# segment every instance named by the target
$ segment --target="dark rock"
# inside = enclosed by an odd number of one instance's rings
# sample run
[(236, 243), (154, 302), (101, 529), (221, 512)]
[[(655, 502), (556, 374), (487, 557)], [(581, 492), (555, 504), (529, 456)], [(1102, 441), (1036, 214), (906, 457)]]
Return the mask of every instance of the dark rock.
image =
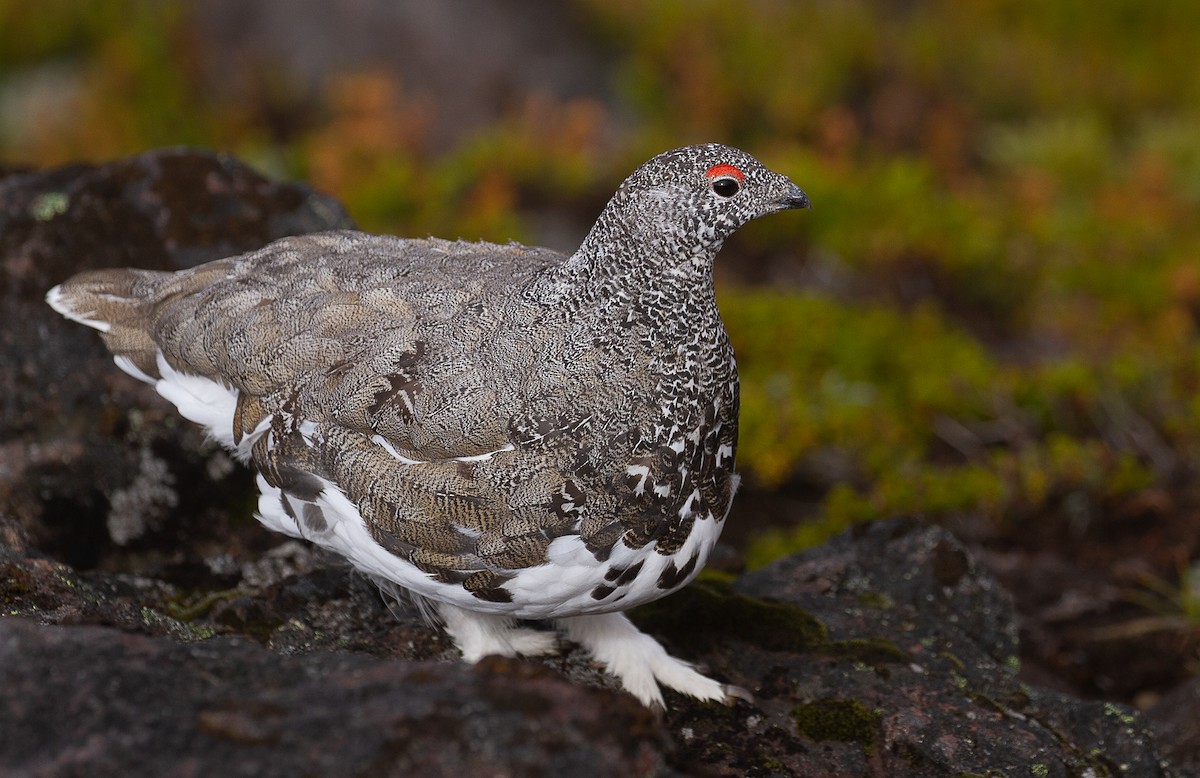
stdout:
[(1166, 695), (1147, 711), (1146, 716), (1164, 752), (1178, 767), (1200, 772), (1200, 678), (1193, 678), (1182, 686)]
[(271, 181), (230, 156), (180, 149), (149, 152), (104, 165), (73, 165), (50, 170), (15, 172), (0, 178), (0, 473), (0, 508), (13, 514), (39, 547), (80, 568), (101, 567), (119, 544), (136, 546), (154, 533), (183, 542), (226, 535), (229, 505), (250, 504), (250, 477), (159, 401), (153, 390), (115, 371), (98, 337), (55, 314), (42, 300), (51, 286), (82, 270), (115, 266), (175, 270), (256, 248), (285, 235), (352, 226), (340, 204), (301, 185)]
[[(865, 525), (836, 537), (827, 544), (742, 577), (733, 588), (736, 595), (771, 598), (819, 620), (827, 631), (826, 640), (801, 657), (761, 656), (758, 646), (728, 646), (723, 654), (733, 683), (751, 683), (765, 674), (773, 683), (757, 693), (765, 722), (782, 729), (792, 720), (809, 755), (820, 753), (825, 775), (939, 775), (990, 774), (1068, 776), (1094, 774), (1173, 775), (1142, 718), (1124, 705), (1080, 700), (1020, 682), (1015, 617), (1008, 597), (959, 542), (942, 529), (899, 518)], [(746, 741), (753, 733), (747, 728), (739, 738)], [(755, 674), (744, 678), (741, 667)]]
[(660, 771), (665, 737), (651, 714), (634, 703), (614, 706), (601, 692), (560, 682), (553, 673), (536, 665), (496, 659), (471, 668), (460, 663), (381, 661), (349, 653), (313, 653), (300, 657), (283, 657), (237, 639), (221, 638), (190, 644), (149, 638), (100, 627), (49, 628), (22, 619), (0, 620), (0, 679), (6, 691), (0, 701), (0, 767), (8, 775), (232, 775), (283, 776), (652, 775)]
[[(946, 532), (907, 518), (858, 526), (817, 549), (779, 561), (768, 568), (741, 579), (738, 591), (800, 604), (812, 603), (819, 607), (830, 602), (827, 595), (836, 594), (854, 599), (858, 605), (851, 613), (868, 614), (872, 624), (884, 618), (889, 626), (919, 610), (926, 622), (929, 635), (944, 640), (967, 640), (985, 651), (990, 659), (1001, 664), (1013, 663), (1017, 654), (1017, 630), (1010, 598), (997, 582), (977, 565), (965, 547)], [(857, 617), (844, 613), (842, 619)]]
[(103, 165), (77, 164), (54, 169), (13, 174), (0, 179), (0, 249), (5, 259), (5, 274), (0, 277), (0, 293), (39, 302), (47, 289), (72, 273), (96, 268), (131, 266), (159, 270), (177, 270), (256, 248), (282, 236), (353, 226), (341, 204), (302, 185), (271, 181), (231, 156), (180, 148), (151, 151)]
[[(231, 159), (171, 150), (104, 165), (0, 177), (0, 384), (5, 410), (0, 425), (0, 617), (0, 774), (315, 774), (848, 775), (1174, 775), (1142, 717), (1121, 705), (1081, 700), (1021, 681), (1015, 616), (1009, 596), (946, 531), (901, 519), (857, 527), (823, 546), (737, 578), (717, 574), (633, 615), (675, 653), (755, 696), (730, 707), (705, 705), (671, 694), (661, 721), (648, 714), (575, 648), (540, 662), (489, 660), (471, 669), (410, 605), (388, 601), (343, 562), (256, 526), (251, 479), (147, 388), (115, 370), (95, 335), (59, 318), (40, 300), (47, 287), (82, 268), (115, 265), (174, 268), (255, 247), (281, 234), (345, 225), (339, 206), (300, 187), (269, 182)], [(1155, 731), (1181, 764), (1195, 764), (1194, 697), (1166, 698), (1155, 712)]]

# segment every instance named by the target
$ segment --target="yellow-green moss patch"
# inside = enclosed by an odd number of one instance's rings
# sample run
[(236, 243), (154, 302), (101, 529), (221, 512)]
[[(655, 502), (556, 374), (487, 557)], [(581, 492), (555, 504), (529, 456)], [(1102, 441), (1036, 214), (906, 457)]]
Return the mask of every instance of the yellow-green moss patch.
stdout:
[(827, 698), (795, 706), (790, 713), (801, 734), (814, 741), (836, 741), (857, 743), (867, 749), (872, 747), (876, 733), (882, 719), (882, 713), (867, 708), (858, 701), (844, 699)]

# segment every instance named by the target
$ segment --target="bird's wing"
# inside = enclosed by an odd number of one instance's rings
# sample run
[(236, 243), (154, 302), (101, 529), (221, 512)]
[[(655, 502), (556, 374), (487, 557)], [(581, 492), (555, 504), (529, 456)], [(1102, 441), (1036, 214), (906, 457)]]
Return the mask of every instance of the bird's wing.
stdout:
[[(267, 415), (293, 422), (335, 423), (381, 441), (408, 458), (420, 460), (477, 455), (500, 448), (507, 440), (505, 411), (514, 401), (514, 386), (523, 365), (510, 362), (508, 370), (494, 369), (496, 350), (519, 340), (510, 320), (521, 315), (494, 309), (495, 286), (516, 286), (546, 264), (562, 259), (555, 252), (518, 246), (409, 240), (343, 232), (284, 239), (258, 252), (168, 276), (155, 288), (150, 336), (176, 370), (228, 383), (239, 392), (235, 439), (255, 429)], [(510, 358), (534, 353), (528, 343)]]
[(502, 585), (513, 570), (543, 563), (554, 532), (578, 532), (573, 515), (554, 513), (554, 494), (565, 487), (556, 454), (514, 444), (514, 420), (523, 418), (522, 383), (541, 346), (527, 325), (539, 308), (521, 305), (520, 285), (543, 267), (563, 258), (554, 252), (517, 246), (417, 241), (341, 233), (287, 239), (259, 252), (157, 279), (151, 336), (172, 369), (224, 382), (237, 391), (232, 421), (235, 445), (252, 436), (249, 452), (282, 510), (302, 533), (315, 534), (341, 520), (365, 526), (376, 543), (440, 581), (465, 588), (480, 599), (502, 601), (509, 595)]

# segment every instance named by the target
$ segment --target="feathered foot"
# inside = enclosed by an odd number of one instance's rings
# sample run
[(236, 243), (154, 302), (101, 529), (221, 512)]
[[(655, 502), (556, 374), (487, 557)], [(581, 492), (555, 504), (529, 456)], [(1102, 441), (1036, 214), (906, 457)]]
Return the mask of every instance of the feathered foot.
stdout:
[(701, 674), (690, 664), (673, 657), (652, 637), (638, 630), (622, 612), (562, 618), (556, 622), (568, 638), (578, 643), (620, 681), (623, 688), (649, 707), (659, 709), (665, 708), (660, 685), (701, 700), (711, 700), (729, 704), (736, 698), (750, 699), (749, 693), (737, 687), (722, 684)]

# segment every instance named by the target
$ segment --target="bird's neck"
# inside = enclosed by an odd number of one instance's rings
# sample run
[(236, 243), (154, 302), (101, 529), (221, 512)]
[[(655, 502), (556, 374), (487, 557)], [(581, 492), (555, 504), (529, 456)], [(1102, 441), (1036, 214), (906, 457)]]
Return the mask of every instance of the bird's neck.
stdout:
[(563, 287), (573, 289), (580, 306), (604, 305), (616, 298), (642, 298), (648, 295), (661, 299), (663, 303), (690, 301), (691, 305), (714, 304), (712, 273), (713, 262), (720, 245), (715, 241), (703, 243), (678, 231), (664, 228), (663, 223), (675, 223), (662, 218), (662, 214), (639, 211), (632, 202), (617, 197), (609, 203), (575, 253), (552, 273)]

